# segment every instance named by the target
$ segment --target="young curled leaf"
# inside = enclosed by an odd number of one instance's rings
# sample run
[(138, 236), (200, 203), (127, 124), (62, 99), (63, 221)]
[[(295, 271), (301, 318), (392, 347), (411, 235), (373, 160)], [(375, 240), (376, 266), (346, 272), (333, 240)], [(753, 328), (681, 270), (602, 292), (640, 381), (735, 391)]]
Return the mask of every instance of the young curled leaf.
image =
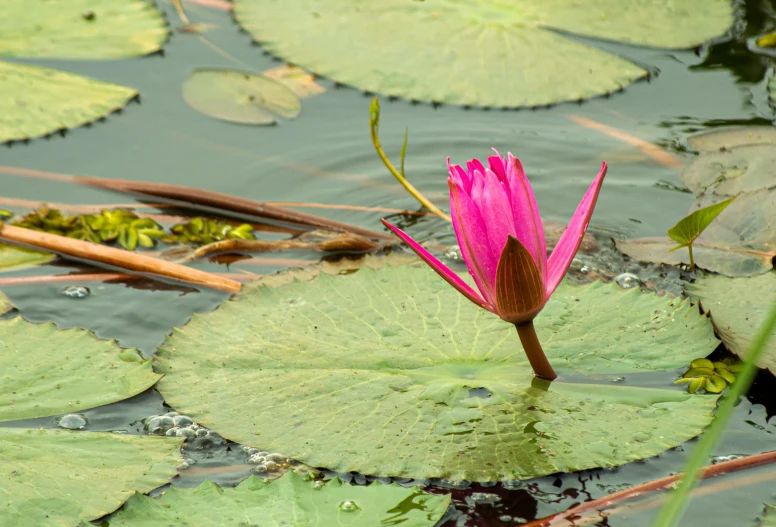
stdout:
[(727, 381), (723, 378), (719, 376), (715, 375), (707, 378), (704, 388), (708, 393), (712, 393), (717, 394), (722, 392), (727, 385)]
[(713, 375), (715, 373), (713, 368), (708, 368), (699, 367), (695, 368), (691, 368), (682, 376), (686, 378), (691, 378), (705, 376), (707, 377)]
[(703, 377), (696, 377), (689, 383), (688, 390), (689, 393), (694, 394), (699, 390), (706, 388), (707, 378)]
[(731, 384), (735, 382), (736, 378), (735, 374), (726, 369), (717, 369), (716, 372), (718, 376), (722, 378), (726, 381)]
[(700, 358), (693, 360), (690, 364), (690, 368), (703, 368), (714, 369), (714, 363), (708, 359), (704, 358)]

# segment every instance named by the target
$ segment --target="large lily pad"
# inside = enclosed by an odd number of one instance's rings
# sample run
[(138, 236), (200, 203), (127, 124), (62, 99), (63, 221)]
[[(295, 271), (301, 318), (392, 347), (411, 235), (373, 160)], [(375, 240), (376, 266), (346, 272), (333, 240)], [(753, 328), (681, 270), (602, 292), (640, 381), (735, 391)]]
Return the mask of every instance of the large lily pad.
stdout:
[(400, 525), (404, 527), (432, 527), (445, 514), (450, 502), (450, 495), (432, 495), (416, 488), (405, 488), (396, 484), (386, 485), (375, 482), (368, 486), (347, 485), (336, 479), (325, 483), (312, 481), (292, 472), (271, 482), (252, 476), (242, 482), (235, 488), (222, 488), (207, 480), (195, 489), (170, 488), (160, 498), (150, 498), (137, 494), (128, 500), (124, 508), (108, 519), (112, 527), (135, 527), (167, 525), (196, 525), (204, 527), (230, 525), (259, 525), (263, 527), (299, 526), (312, 527), (361, 527), (387, 525)]
[(0, 525), (18, 527), (68, 527), (99, 518), (115, 510), (135, 492), (147, 492), (168, 482), (176, 473), (176, 466), (180, 461), (178, 451), (182, 440), (178, 438), (155, 437), (40, 429), (0, 428), (0, 477), (2, 491), (0, 495)]
[(17, 246), (0, 243), (0, 272), (14, 271), (46, 264), (57, 258), (55, 254), (42, 252)]
[(139, 56), (158, 51), (169, 34), (162, 14), (154, 7), (153, 3), (145, 0), (3, 0), (3, 15), (0, 19), (0, 55), (26, 57), (81, 59), (106, 59)]
[(92, 122), (125, 106), (127, 102), (137, 96), (137, 91), (123, 86), (99, 81), (53, 69), (0, 62), (0, 89), (5, 95), (0, 100), (0, 143), (15, 140), (29, 139), (80, 126)]
[(272, 124), (276, 122), (274, 115), (290, 119), (296, 117), (301, 110), (301, 102), (296, 93), (282, 82), (260, 74), (235, 70), (217, 69), (198, 69), (193, 71), (182, 87), (183, 98), (193, 108), (209, 116), (236, 123), (261, 125)]
[[(711, 317), (718, 334), (729, 350), (741, 357), (744, 356), (763, 321), (774, 300), (776, 289), (776, 272), (770, 272), (757, 277), (732, 279), (716, 275), (707, 276), (688, 286), (688, 292), (701, 299), (703, 307), (711, 313)], [(758, 363), (759, 367), (768, 369), (776, 375), (776, 332), (766, 346), (766, 350)]]
[(740, 193), (776, 187), (776, 147), (771, 144), (752, 144), (703, 154), (699, 156), (682, 171), (682, 182), (697, 195), (710, 194), (721, 197), (735, 196)]
[[(696, 265), (701, 268), (735, 277), (751, 276), (768, 272), (773, 269), (773, 260), (776, 256), (776, 191), (761, 190), (741, 195), (724, 210), (693, 243), (693, 254)], [(677, 243), (667, 237), (656, 237), (628, 240), (617, 240), (616, 245), (619, 250), (637, 260), (674, 265), (689, 263), (688, 252), (684, 249), (669, 252)], [(700, 198), (692, 208), (700, 207), (705, 200)]]
[(583, 99), (616, 91), (648, 73), (641, 67), (615, 54), (581, 42), (567, 33), (637, 45), (687, 49), (726, 32), (734, 20), (730, 0), (689, 0), (669, 7), (664, 0), (643, 0), (624, 9), (620, 0), (505, 2), (501, 0), (469, 1), (351, 0), (234, 0), (234, 13), (239, 23), (269, 51), (323, 76), (372, 92), (418, 100), (456, 104), (505, 107), (533, 106)]
[(18, 316), (8, 320), (0, 320), (0, 383), (3, 395), (0, 399), (0, 422), (47, 416), (91, 408), (128, 398), (150, 388), (160, 378), (152, 370), (150, 360), (144, 361), (135, 350), (121, 349), (114, 342), (99, 340), (87, 331), (79, 329), (57, 330), (53, 324), (32, 324)]
[(698, 133), (693, 135), (688, 138), (688, 143), (690, 147), (701, 153), (713, 152), (721, 150), (729, 150), (740, 146), (758, 144), (767, 144), (776, 145), (776, 129), (772, 126), (743, 126), (739, 127), (731, 127), (717, 128)]
[(772, 504), (766, 504), (764, 513), (759, 522), (757, 527), (776, 527), (776, 505)]
[(236, 442), (279, 450), (310, 465), (380, 475), (477, 480), (504, 480), (620, 464), (654, 455), (697, 435), (711, 420), (716, 396), (691, 396), (671, 385), (672, 374), (666, 374), (664, 389), (622, 386), (620, 375), (676, 368), (712, 351), (718, 343), (707, 318), (687, 302), (596, 283), (582, 287), (562, 284), (536, 321), (537, 331), (560, 378), (551, 384), (534, 379), (513, 327), (469, 302), (426, 267), (405, 266), (363, 270), (348, 276), (321, 275), (312, 282), (296, 281), (277, 286), (268, 278), (205, 317), (196, 315), (184, 329), (176, 329), (157, 354), (157, 370), (165, 375), (158, 386), (167, 403)]

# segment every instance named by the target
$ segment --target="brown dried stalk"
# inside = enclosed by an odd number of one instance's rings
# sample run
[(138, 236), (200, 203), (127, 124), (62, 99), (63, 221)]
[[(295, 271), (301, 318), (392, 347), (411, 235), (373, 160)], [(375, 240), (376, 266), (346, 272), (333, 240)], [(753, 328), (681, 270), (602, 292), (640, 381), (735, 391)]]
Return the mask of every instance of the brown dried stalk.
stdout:
[(340, 232), (348, 232), (380, 240), (395, 240), (391, 235), (306, 213), (291, 210), (236, 196), (179, 185), (81, 176), (52, 173), (15, 167), (0, 166), (0, 172), (12, 175), (76, 183), (113, 191), (154, 197), (182, 203), (195, 208), (207, 208), (236, 213)]
[[(583, 513), (600, 513), (604, 510), (612, 507), (630, 499), (665, 490), (674, 487), (684, 475), (680, 473), (632, 487), (595, 500), (583, 503), (559, 513), (527, 523), (522, 527), (552, 527), (560, 525), (576, 525)], [(735, 459), (708, 466), (702, 472), (700, 479), (705, 479), (776, 462), (776, 451), (762, 453)]]
[(232, 293), (238, 292), (242, 285), (237, 281), (149, 256), (97, 244), (15, 226), (0, 224), (0, 240), (16, 244), (21, 244), (67, 256), (123, 268), (142, 273), (148, 273), (208, 287)]

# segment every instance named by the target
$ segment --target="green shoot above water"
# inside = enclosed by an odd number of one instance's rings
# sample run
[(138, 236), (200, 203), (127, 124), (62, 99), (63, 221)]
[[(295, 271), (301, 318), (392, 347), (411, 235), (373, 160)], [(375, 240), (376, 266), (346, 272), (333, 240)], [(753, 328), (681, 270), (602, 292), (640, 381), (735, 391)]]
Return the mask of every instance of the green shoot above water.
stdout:
[(405, 131), (404, 142), (401, 151), (401, 169), (398, 171), (388, 158), (382, 148), (378, 135), (380, 115), (380, 105), (379, 100), (376, 96), (372, 101), (370, 107), (370, 130), (373, 143), (378, 155), (390, 172), (409, 193), (424, 207), (436, 215), (448, 221), (451, 221), (451, 217), (442, 211), (432, 203), (406, 179), (404, 167), (408, 136), (408, 132)]
[(667, 232), (668, 237), (680, 244), (669, 251), (673, 251), (683, 247), (688, 247), (690, 268), (694, 269), (695, 266), (693, 257), (692, 246), (694, 242), (703, 232), (725, 209), (735, 198), (735, 197), (726, 200), (697, 210), (682, 219)]

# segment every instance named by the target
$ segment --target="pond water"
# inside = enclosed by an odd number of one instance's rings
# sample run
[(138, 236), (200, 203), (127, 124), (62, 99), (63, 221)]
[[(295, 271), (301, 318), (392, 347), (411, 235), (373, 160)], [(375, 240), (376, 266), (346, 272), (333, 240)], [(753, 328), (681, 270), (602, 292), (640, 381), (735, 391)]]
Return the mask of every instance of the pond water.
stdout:
[[(543, 217), (565, 223), (604, 159), (611, 166), (589, 229), (605, 248), (610, 239), (661, 235), (687, 212), (694, 196), (667, 187), (680, 185), (677, 168), (663, 166), (622, 141), (574, 123), (572, 116), (586, 117), (662, 146), (685, 163), (695, 156), (685, 147), (688, 134), (722, 125), (770, 125), (774, 114), (767, 102), (765, 74), (772, 61), (747, 50), (746, 40), (774, 27), (774, 6), (766, 0), (750, 0), (742, 4), (743, 19), (732, 38), (698, 51), (665, 51), (599, 44), (650, 68), (653, 76), (609, 97), (544, 109), (512, 111), (471, 109), (382, 100), (381, 139), (390, 157), (397, 159), (405, 127), (410, 131), (406, 168), (411, 181), (431, 200), (446, 208), (446, 156), (458, 163), (487, 155), (491, 147), (520, 156), (532, 182)], [(2, 165), (58, 173), (182, 184), (264, 201), (308, 202), (417, 210), (417, 206), (388, 173), (375, 154), (369, 137), (368, 110), (372, 95), (319, 79), (326, 93), (304, 100), (300, 117), (268, 127), (239, 126), (211, 119), (190, 109), (180, 96), (180, 85), (195, 67), (240, 67), (201, 43), (194, 35), (175, 32), (161, 55), (112, 62), (28, 61), (134, 87), (142, 93), (140, 101), (92, 126), (2, 149)], [(52, 320), (60, 327), (84, 327), (150, 356), (172, 328), (183, 326), (193, 313), (208, 313), (226, 298), (226, 294), (148, 280), (129, 283), (86, 283), (92, 294), (79, 300), (62, 295), (63, 284), (12, 286), (3, 289), (24, 318), (34, 322)], [(616, 468), (540, 478), (513, 486), (453, 485), (455, 507), (440, 525), (447, 527), (513, 525), (567, 509), (571, 505), (680, 471), (696, 441), (647, 461)], [(682, 526), (750, 525), (761, 512), (761, 503), (773, 498), (775, 471), (766, 467), (738, 480), (731, 476), (727, 487), (694, 500)], [(718, 456), (743, 455), (771, 450), (776, 443), (776, 424), (766, 421), (776, 410), (772, 376), (762, 373), (748, 400), (741, 403)], [(132, 203), (129, 197), (71, 184), (1, 175), (5, 197), (73, 204)], [(189, 5), (190, 18), (217, 26), (205, 34), (214, 43), (258, 71), (281, 64), (239, 32), (227, 12)], [(88, 430), (121, 430), (131, 434), (144, 433), (141, 419), (170, 410), (154, 389), (126, 401), (85, 412)], [(172, 485), (194, 486), (206, 477), (223, 484), (235, 484), (251, 473), (246, 455), (234, 445), (193, 453), (199, 471), (182, 471)], [(454, 244), (451, 225), (432, 217), (394, 217), (418, 239)], [(228, 270), (269, 273), (289, 267), (288, 259), (316, 261), (316, 254), (298, 251), (274, 254), (255, 262), (235, 261)], [(381, 213), (351, 210), (303, 209), (349, 223), (380, 230)], [(615, 516), (595, 525), (648, 526), (657, 508)], [(14, 275), (63, 274), (85, 266), (62, 261), (46, 267), (19, 271)], [(626, 271), (629, 264), (612, 256), (586, 255), (591, 264), (614, 271)], [(0, 426), (57, 427), (55, 418), (5, 423)], [(194, 265), (205, 270), (226, 271), (222, 264), (201, 260)], [(174, 27), (178, 23), (170, 4), (160, 3)]]

